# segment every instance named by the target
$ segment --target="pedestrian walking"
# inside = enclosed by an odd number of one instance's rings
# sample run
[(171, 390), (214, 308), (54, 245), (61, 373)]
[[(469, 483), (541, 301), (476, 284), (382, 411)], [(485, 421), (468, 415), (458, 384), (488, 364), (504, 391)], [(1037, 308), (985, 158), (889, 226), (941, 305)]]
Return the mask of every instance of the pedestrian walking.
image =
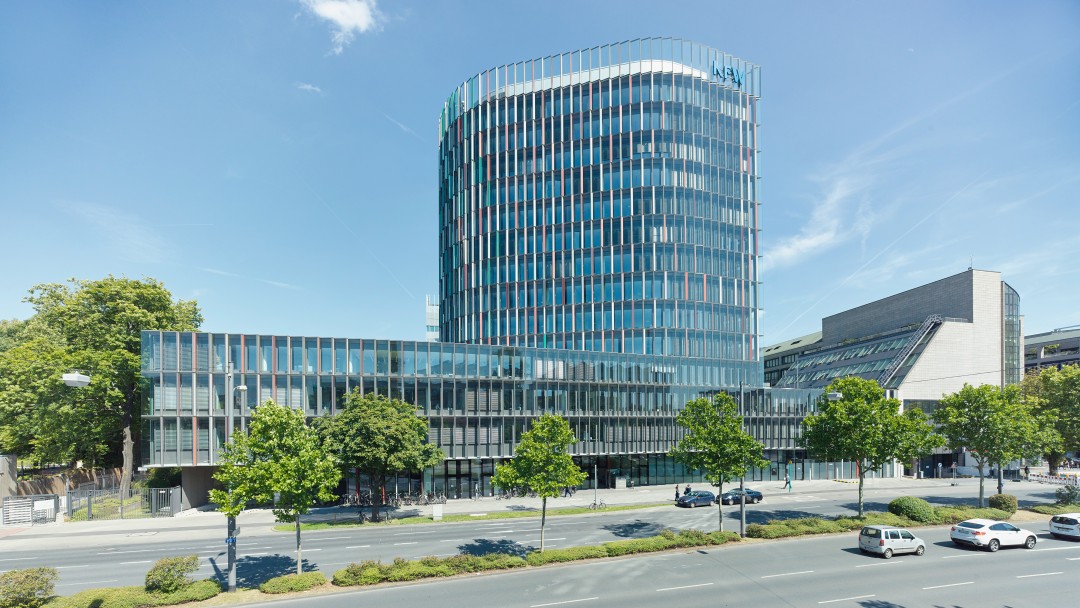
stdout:
[(688, 483), (685, 487), (684, 491), (684, 495), (688, 495), (691, 491), (691, 487)]
[(563, 497), (572, 497), (572, 493), (570, 487), (571, 486), (564, 486), (564, 490)]
[(1024, 476), (1025, 480), (1028, 480), (1029, 478), (1030, 473), (1029, 466), (1025, 465), (1023, 470), (1024, 472)]
[(785, 484), (784, 488), (789, 490), (789, 492), (792, 488), (791, 480), (790, 478), (790, 474), (786, 473), (785, 473)]
[(678, 485), (676, 485), (675, 488), (675, 499), (677, 502), (680, 496), (680, 490)]

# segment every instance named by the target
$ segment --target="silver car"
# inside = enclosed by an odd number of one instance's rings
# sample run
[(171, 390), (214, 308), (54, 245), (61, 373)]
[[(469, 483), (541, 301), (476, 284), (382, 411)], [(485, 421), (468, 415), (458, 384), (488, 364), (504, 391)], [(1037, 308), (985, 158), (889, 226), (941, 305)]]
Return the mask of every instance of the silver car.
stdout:
[(1002, 546), (1024, 546), (1031, 550), (1036, 546), (1037, 538), (1034, 533), (1017, 527), (1007, 522), (984, 519), (970, 519), (951, 526), (950, 539), (956, 544), (984, 548), (991, 552), (995, 552)]
[(915, 536), (906, 529), (883, 525), (870, 525), (862, 528), (859, 535), (859, 547), (861, 551), (880, 554), (886, 559), (890, 559), (894, 553), (913, 553), (919, 556), (924, 555), (926, 543), (922, 539)]

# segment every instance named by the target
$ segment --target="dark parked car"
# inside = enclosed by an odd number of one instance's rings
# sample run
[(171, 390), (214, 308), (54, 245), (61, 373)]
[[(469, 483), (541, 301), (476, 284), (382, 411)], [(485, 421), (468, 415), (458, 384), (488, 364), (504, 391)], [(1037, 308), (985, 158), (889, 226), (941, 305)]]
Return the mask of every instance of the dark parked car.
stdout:
[(708, 506), (712, 505), (715, 501), (715, 496), (712, 492), (696, 490), (680, 496), (676, 502), (677, 506), (687, 507)]
[(745, 502), (748, 504), (760, 503), (763, 498), (763, 493), (748, 488), (744, 490), (734, 489), (726, 492), (721, 495), (721, 502), (726, 505), (728, 504), (732, 505), (740, 503), (740, 497), (744, 491), (746, 497)]

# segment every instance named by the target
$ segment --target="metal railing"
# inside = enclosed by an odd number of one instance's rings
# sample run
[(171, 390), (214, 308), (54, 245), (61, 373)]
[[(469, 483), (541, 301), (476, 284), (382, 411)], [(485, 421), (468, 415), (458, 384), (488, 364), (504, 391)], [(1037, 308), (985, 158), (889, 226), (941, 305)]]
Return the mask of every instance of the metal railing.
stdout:
[(68, 491), (66, 503), (66, 515), (68, 521), (83, 521), (109, 519), (128, 519), (162, 517), (172, 517), (182, 509), (182, 496), (180, 487), (168, 488), (132, 489), (122, 498), (119, 489)]
[(10, 496), (5, 498), (0, 509), (0, 525), (34, 525), (54, 522), (59, 509), (59, 496), (54, 494), (40, 495)]

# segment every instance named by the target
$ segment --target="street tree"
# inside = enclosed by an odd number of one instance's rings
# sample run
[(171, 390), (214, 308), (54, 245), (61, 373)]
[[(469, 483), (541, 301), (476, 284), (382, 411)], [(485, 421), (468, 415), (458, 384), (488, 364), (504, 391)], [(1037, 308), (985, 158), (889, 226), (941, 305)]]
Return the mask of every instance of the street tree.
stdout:
[(492, 482), (496, 487), (508, 491), (518, 488), (536, 493), (542, 500), (540, 551), (544, 551), (547, 499), (559, 496), (560, 489), (580, 485), (588, 477), (573, 461), (569, 448), (576, 440), (566, 419), (552, 414), (546, 414), (532, 421), (530, 429), (523, 433), (510, 461), (496, 467)]
[(272, 510), (278, 521), (295, 523), (297, 574), (302, 573), (301, 519), (318, 501), (331, 501), (340, 478), (340, 471), (333, 456), (325, 451), (318, 435), (306, 422), (303, 413), (299, 410), (279, 405), (269, 400), (254, 410), (247, 432), (235, 433), (223, 450), (220, 467), (213, 477), (225, 488), (211, 490), (210, 498), (226, 516), (235, 518), (248, 502), (273, 503)]
[(896, 399), (886, 398), (883, 390), (875, 381), (852, 376), (835, 380), (826, 387), (817, 404), (817, 411), (807, 416), (803, 422), (803, 432), (800, 442), (813, 458), (832, 461), (847, 460), (856, 462), (858, 477), (858, 505), (859, 517), (863, 516), (863, 500), (865, 477), (867, 473), (895, 460), (907, 460), (929, 453), (944, 443), (944, 438), (933, 430), (922, 410), (914, 409), (901, 413), (901, 404)]
[(1031, 405), (1040, 424), (1054, 430), (1061, 439), (1060, 443), (1051, 441), (1043, 455), (1049, 466), (1051, 475), (1056, 475), (1066, 453), (1080, 451), (1080, 366), (1073, 364), (1057, 367), (1049, 367), (1027, 373), (1021, 385), (1025, 397)]
[[(688, 402), (675, 420), (687, 432), (668, 453), (688, 468), (702, 471), (706, 480), (719, 488), (717, 495), (723, 495), (723, 484), (745, 476), (752, 467), (765, 467), (768, 463), (763, 457), (764, 446), (743, 429), (742, 417), (738, 413), (738, 406), (731, 396), (721, 392), (711, 399), (699, 398)], [(720, 530), (723, 531), (723, 511), (722, 502), (718, 500)]]
[(383, 501), (382, 491), (389, 475), (405, 471), (419, 471), (442, 462), (445, 457), (442, 451), (428, 442), (428, 423), (418, 415), (416, 406), (373, 393), (363, 394), (358, 389), (346, 395), (343, 408), (334, 417), (319, 419), (318, 428), (324, 444), (335, 456), (341, 466), (368, 475), (373, 489), (373, 519), (378, 520), (380, 507)]
[[(203, 318), (195, 301), (173, 300), (171, 293), (159, 282), (153, 279), (134, 280), (110, 275), (103, 279), (89, 281), (72, 279), (68, 284), (40, 284), (32, 288), (26, 300), (36, 311), (28, 323), (42, 325), (58, 339), (67, 353), (66, 363), (91, 374), (91, 383), (75, 397), (92, 404), (101, 424), (110, 425), (110, 454), (118, 444), (122, 461), (121, 494), (125, 496), (130, 486), (136, 446), (134, 434), (138, 427), (141, 379), (140, 361), (141, 331), (147, 329), (193, 331), (199, 328)], [(81, 427), (76, 427), (68, 432), (77, 432)]]
[(1026, 403), (1018, 385), (1012, 385), (1002, 388), (986, 384), (974, 387), (965, 383), (962, 389), (955, 393), (943, 396), (935, 410), (933, 418), (952, 450), (967, 448), (976, 462), (980, 471), (979, 504), (984, 507), (984, 467), (989, 465), (999, 470), (1009, 462), (1039, 453), (1058, 440), (1055, 432), (1040, 426), (1030, 404)]

